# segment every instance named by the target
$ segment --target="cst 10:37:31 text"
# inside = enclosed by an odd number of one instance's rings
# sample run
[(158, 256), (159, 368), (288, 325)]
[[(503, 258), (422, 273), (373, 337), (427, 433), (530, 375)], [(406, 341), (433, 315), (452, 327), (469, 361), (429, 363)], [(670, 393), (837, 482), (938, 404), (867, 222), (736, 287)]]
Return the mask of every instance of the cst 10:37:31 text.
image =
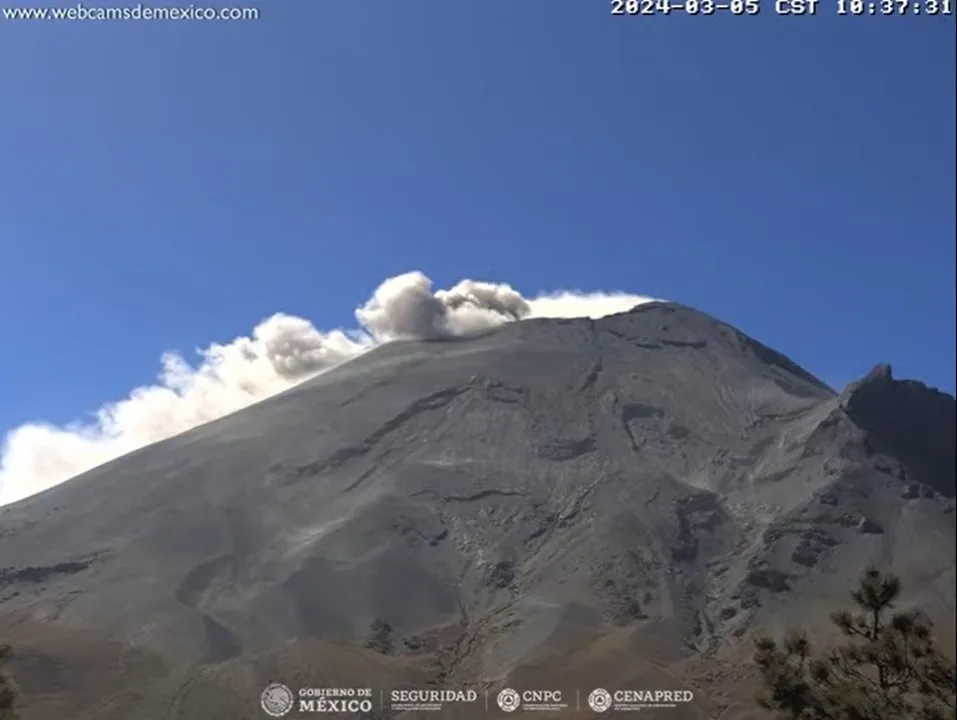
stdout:
[[(822, 4), (822, 0), (763, 0), (768, 5), (773, 6), (773, 15), (815, 15), (825, 8), (833, 8), (836, 14), (856, 16), (867, 15), (891, 16), (920, 15), (953, 15), (953, 0), (828, 0)], [(761, 0), (610, 0), (611, 15), (667, 15), (673, 13), (682, 13), (690, 15), (711, 15), (719, 13), (752, 16), (761, 13)]]

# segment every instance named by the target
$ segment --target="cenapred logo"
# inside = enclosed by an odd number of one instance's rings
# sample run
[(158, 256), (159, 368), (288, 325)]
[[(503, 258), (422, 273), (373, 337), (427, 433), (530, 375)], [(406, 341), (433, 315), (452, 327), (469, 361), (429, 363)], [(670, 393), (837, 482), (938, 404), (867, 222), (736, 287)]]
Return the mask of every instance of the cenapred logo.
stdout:
[(295, 703), (295, 696), (291, 689), (282, 683), (272, 683), (265, 688), (261, 694), (260, 701), (261, 706), (265, 713), (272, 717), (283, 717), (291, 711)]
[(670, 708), (676, 708), (679, 704), (694, 701), (694, 692), (685, 690), (662, 690), (658, 689), (624, 690), (617, 690), (610, 692), (603, 688), (597, 688), (588, 695), (587, 703), (594, 712), (603, 713), (610, 710), (618, 711), (639, 711), (651, 708), (659, 709)]
[(597, 688), (592, 691), (587, 698), (587, 702), (589, 706), (593, 711), (601, 713), (605, 712), (611, 708), (613, 699), (610, 693), (606, 690), (602, 688)]

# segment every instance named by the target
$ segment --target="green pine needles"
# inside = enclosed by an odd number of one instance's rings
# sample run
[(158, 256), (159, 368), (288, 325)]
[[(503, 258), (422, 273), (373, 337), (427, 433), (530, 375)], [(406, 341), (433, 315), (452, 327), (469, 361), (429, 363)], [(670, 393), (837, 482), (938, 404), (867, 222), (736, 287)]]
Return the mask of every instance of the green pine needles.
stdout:
[(851, 595), (857, 607), (856, 612), (840, 611), (832, 614), (832, 620), (844, 637), (843, 642), (828, 652), (815, 655), (805, 633), (794, 632), (780, 644), (767, 636), (757, 639), (754, 659), (761, 672), (764, 689), (758, 700), (760, 706), (773, 711), (776, 718), (796, 720), (955, 720), (957, 713), (955, 698), (957, 675), (954, 663), (936, 648), (929, 619), (921, 611), (892, 612), (893, 604), (901, 589), (899, 578), (869, 567)]

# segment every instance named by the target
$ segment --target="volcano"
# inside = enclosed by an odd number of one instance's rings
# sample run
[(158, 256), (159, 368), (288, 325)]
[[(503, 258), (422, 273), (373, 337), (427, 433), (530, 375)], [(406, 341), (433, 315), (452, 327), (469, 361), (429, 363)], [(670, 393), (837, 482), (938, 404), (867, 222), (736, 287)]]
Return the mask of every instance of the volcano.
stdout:
[[(839, 394), (787, 358), (714, 317), (681, 305), (655, 302), (604, 319), (525, 320), (468, 338), (389, 343), (245, 410), (117, 459), (45, 492), (0, 509), (0, 640), (15, 646), (13, 669), (25, 697), (24, 720), (261, 720), (260, 693), (273, 681), (295, 688), (371, 688), (372, 717), (506, 717), (494, 700), (504, 687), (560, 691), (564, 700), (549, 716), (581, 717), (594, 688), (663, 688), (690, 699), (669, 708), (645, 708), (642, 716), (684, 719), (760, 717), (752, 710), (751, 635), (799, 626), (830, 634), (828, 613), (849, 601), (848, 592), (868, 562), (900, 575), (907, 603), (922, 606), (953, 648), (955, 598), (955, 399), (917, 382), (897, 380), (883, 364)], [(475, 690), (475, 702), (450, 702), (438, 713), (389, 705), (396, 689)]]

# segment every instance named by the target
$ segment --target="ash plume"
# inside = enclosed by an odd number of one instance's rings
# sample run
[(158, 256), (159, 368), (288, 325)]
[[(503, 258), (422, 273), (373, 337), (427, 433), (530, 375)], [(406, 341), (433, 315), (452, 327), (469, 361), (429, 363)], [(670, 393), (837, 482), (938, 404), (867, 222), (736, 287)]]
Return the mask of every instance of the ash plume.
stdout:
[(527, 298), (508, 285), (464, 279), (449, 290), (433, 291), (430, 279), (420, 272), (411, 272), (385, 280), (355, 313), (359, 328), (321, 331), (305, 318), (279, 313), (260, 322), (249, 335), (197, 350), (198, 361), (191, 365), (179, 352), (162, 353), (157, 383), (132, 390), (124, 400), (103, 404), (90, 421), (58, 426), (41, 422), (27, 423), (7, 433), (0, 454), (0, 506), (23, 499), (127, 453), (241, 409), (291, 387), (383, 343), (401, 339), (428, 339), (466, 335), (510, 322), (531, 318), (599, 317), (626, 311), (653, 298), (622, 293), (594, 293), (563, 291)]

